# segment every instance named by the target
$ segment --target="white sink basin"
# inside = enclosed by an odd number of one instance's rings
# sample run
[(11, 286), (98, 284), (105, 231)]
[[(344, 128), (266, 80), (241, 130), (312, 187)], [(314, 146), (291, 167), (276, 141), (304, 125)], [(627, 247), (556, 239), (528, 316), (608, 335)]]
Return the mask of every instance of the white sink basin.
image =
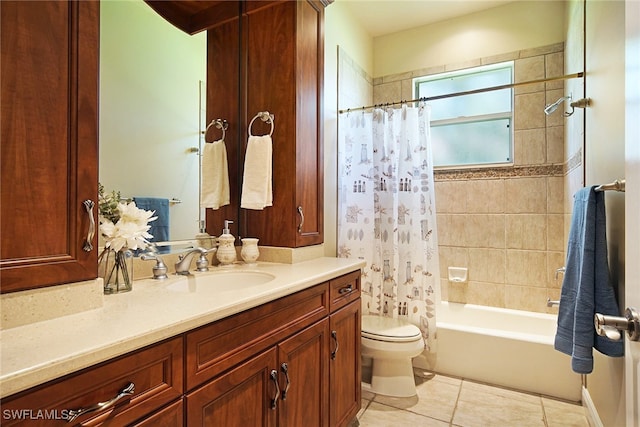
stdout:
[(276, 277), (269, 273), (257, 271), (227, 270), (221, 270), (187, 277), (187, 280), (183, 280), (169, 285), (166, 289), (182, 292), (195, 292), (197, 289), (210, 291), (231, 291), (259, 285), (266, 283), (274, 279)]

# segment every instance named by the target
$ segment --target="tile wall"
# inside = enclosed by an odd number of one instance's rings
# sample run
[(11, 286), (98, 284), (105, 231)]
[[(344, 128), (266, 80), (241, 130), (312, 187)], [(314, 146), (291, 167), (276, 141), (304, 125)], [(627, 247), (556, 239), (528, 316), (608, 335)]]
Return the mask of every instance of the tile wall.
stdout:
[[(564, 95), (564, 81), (549, 82), (515, 87), (514, 134), (514, 165), (503, 167), (435, 171), (436, 194), (443, 300), (540, 312), (555, 312), (557, 308), (547, 308), (546, 301), (559, 299), (562, 276), (555, 280), (556, 270), (564, 265), (566, 214), (565, 182), (578, 175), (581, 163), (581, 152), (565, 154), (563, 106), (547, 117), (543, 111), (545, 105)], [(515, 81), (520, 82), (564, 75), (564, 43), (497, 56), (374, 79), (374, 104), (413, 98), (412, 78), (430, 74), (510, 60), (515, 60)], [(449, 266), (468, 268), (468, 281), (464, 283), (448, 282), (447, 273)]]

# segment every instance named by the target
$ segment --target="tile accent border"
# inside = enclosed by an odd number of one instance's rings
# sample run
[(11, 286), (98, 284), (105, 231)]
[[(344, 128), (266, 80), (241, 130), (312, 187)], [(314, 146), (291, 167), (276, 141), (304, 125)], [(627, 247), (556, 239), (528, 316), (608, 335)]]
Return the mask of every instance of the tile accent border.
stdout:
[(434, 177), (436, 181), (470, 180), (479, 179), (518, 178), (523, 177), (557, 176), (560, 177), (564, 176), (564, 169), (563, 165), (557, 164), (552, 165), (520, 166), (492, 167), (442, 170), (434, 170)]

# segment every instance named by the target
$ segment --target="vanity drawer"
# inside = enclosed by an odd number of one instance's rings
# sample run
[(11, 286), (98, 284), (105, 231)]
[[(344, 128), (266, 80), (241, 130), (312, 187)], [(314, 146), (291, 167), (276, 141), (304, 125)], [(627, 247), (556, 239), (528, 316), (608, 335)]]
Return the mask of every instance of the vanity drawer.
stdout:
[(189, 390), (275, 344), (303, 328), (329, 315), (329, 302), (328, 281), (310, 288), (242, 312), (235, 315), (215, 322), (189, 333), (186, 336), (186, 385)]
[[(183, 393), (183, 341), (181, 336), (126, 355), (12, 396), (2, 401), (2, 425), (10, 426), (17, 425), (40, 426), (73, 425), (124, 425), (140, 419), (167, 404), (180, 398)], [(134, 387), (132, 395), (125, 395), (109, 408), (84, 414), (69, 423), (70, 410), (90, 407), (100, 402), (106, 402), (112, 400), (132, 382)]]
[(330, 298), (331, 304), (330, 308), (332, 312), (359, 298), (361, 289), (361, 272), (358, 270), (333, 279), (330, 282)]

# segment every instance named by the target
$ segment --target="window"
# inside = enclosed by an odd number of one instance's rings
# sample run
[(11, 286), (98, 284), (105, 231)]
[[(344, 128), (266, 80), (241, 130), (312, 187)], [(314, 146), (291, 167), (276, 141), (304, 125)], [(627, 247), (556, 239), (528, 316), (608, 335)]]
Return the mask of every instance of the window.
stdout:
[[(434, 167), (453, 167), (504, 164), (513, 162), (512, 152), (513, 88), (495, 90), (428, 101), (431, 106), (431, 131), (433, 147)], [(513, 61), (465, 70), (434, 75), (413, 79), (417, 98), (429, 97), (511, 84), (513, 80)]]

